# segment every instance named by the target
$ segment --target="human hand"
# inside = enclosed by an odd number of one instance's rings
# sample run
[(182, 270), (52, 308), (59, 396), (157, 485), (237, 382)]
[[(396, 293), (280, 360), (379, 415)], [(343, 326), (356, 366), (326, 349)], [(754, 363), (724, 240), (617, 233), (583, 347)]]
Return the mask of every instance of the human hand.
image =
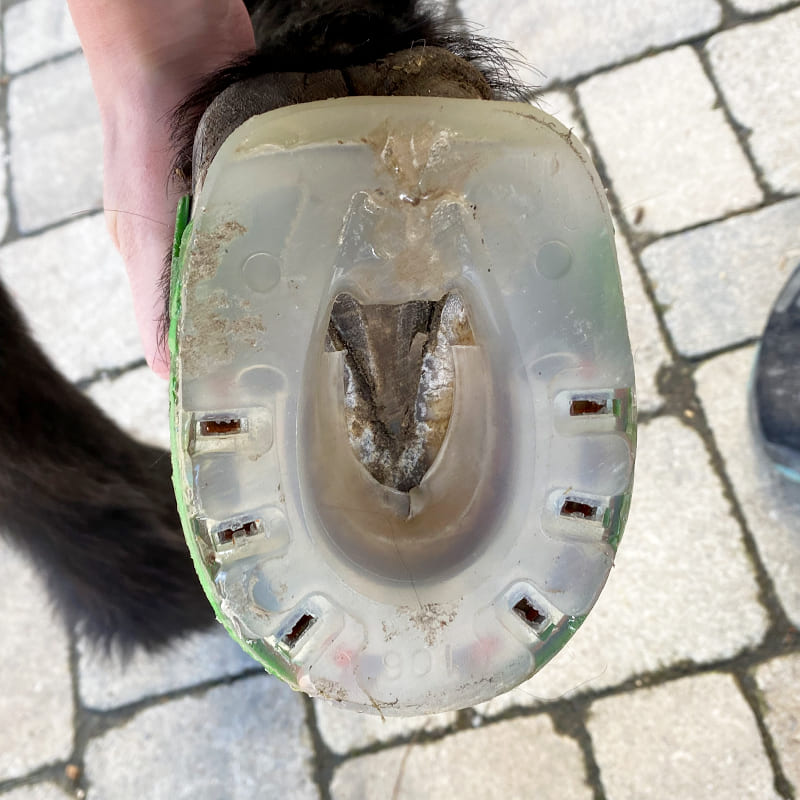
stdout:
[(169, 375), (169, 354), (159, 346), (159, 325), (164, 312), (160, 284), (164, 258), (171, 248), (178, 195), (170, 186), (170, 172), (174, 158), (170, 138), (170, 113), (196, 86), (199, 79), (254, 48), (253, 30), (244, 0), (67, 0), (88, 62), (101, 116), (104, 140), (104, 206), (108, 230), (124, 261), (132, 291), (134, 309), (148, 364), (159, 377)]

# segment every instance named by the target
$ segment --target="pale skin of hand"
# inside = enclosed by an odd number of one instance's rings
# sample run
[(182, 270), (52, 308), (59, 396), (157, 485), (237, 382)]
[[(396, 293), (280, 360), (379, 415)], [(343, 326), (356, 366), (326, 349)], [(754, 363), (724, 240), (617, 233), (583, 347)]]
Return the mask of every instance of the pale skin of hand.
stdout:
[(104, 141), (104, 203), (107, 229), (124, 260), (132, 292), (134, 309), (148, 364), (158, 376), (167, 377), (170, 357), (158, 346), (158, 328), (163, 309), (159, 284), (164, 258), (172, 241), (178, 196), (167, 187), (173, 158), (169, 136), (169, 114), (195, 87), (200, 78), (254, 48), (254, 38), (249, 16), (242, 0), (67, 0), (87, 60), (101, 116)]

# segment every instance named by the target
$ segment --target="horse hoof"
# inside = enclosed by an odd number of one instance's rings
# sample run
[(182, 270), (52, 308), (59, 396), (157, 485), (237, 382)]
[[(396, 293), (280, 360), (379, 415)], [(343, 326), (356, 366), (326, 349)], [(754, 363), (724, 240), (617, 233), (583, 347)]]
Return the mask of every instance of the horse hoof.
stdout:
[(595, 603), (611, 568), (630, 500), (635, 444), (634, 378), (611, 224), (602, 186), (584, 149), (559, 122), (527, 104), (414, 97), (351, 97), (283, 108), (249, 119), (223, 142), (199, 187), (174, 261), (171, 341), (174, 481), (185, 533), (202, 584), (221, 621), (247, 651), (294, 687), (356, 709), (400, 716), (473, 706), (525, 681), (567, 642)]

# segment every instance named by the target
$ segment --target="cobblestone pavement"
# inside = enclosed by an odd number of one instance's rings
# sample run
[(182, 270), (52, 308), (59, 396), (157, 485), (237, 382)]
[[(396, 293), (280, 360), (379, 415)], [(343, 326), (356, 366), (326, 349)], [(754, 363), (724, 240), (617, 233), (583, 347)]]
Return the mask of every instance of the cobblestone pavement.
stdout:
[[(800, 798), (800, 489), (776, 478), (756, 448), (747, 425), (747, 390), (754, 349), (772, 301), (800, 254), (800, 2), (745, 0), (460, 0), (465, 17), (487, 23), (490, 34), (512, 41), (539, 72), (532, 78), (544, 88), (542, 106), (576, 129), (596, 158), (615, 216), (642, 412), (636, 487), (629, 525), (609, 585), (583, 629), (550, 666), (524, 686), (477, 708), (436, 717), (383, 722), (310, 701), (261, 673), (220, 630), (197, 636), (155, 656), (137, 655), (127, 669), (62, 629), (45, 603), (42, 580), (4, 545), (0, 570), (0, 791), (1, 800), (236, 798), (476, 798), (690, 799)], [(101, 137), (86, 67), (62, 0), (6, 0), (2, 5), (2, 73), (0, 84), (0, 270), (37, 336), (62, 370), (135, 434), (167, 444), (165, 386), (144, 367), (121, 263), (106, 237), (101, 208)]]

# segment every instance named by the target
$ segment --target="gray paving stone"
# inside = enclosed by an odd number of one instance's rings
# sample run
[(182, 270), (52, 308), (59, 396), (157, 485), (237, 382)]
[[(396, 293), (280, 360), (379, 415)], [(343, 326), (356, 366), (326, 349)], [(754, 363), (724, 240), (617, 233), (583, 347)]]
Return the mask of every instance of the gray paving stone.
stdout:
[(104, 378), (93, 384), (85, 392), (101, 409), (124, 429), (138, 440), (169, 449), (170, 445), (168, 403), (168, 383), (154, 374), (148, 367), (140, 367), (114, 379)]
[(10, 80), (8, 102), (12, 187), (20, 230), (27, 232), (64, 219), (75, 213), (102, 207), (102, 141), (99, 115), (83, 55), (76, 55), (53, 64), (49, 64)]
[(46, 596), (43, 582), (30, 564), (4, 542), (0, 532), (0, 607), (3, 611), (2, 617), (0, 657), (0, 678), (3, 688), (0, 694), (0, 780), (22, 776), (36, 768), (69, 757), (73, 746), (73, 706), (67, 635), (62, 625), (57, 622)]
[(125, 364), (143, 357), (133, 312), (133, 307), (122, 261), (111, 244), (101, 215), (94, 215), (36, 236), (24, 238), (0, 248), (0, 275), (26, 317), (34, 335), (56, 365), (67, 377), (74, 380), (91, 375), (95, 370)]
[(347, 711), (325, 701), (315, 700), (314, 703), (318, 729), (327, 746), (335, 753), (342, 754), (361, 749), (420, 731), (430, 732), (440, 730), (455, 722), (457, 715), (453, 713), (443, 713), (435, 715), (403, 718), (397, 717), (389, 717), (382, 720), (380, 717)]
[(335, 773), (331, 788), (332, 800), (361, 800), (390, 797), (394, 800), (452, 800), (503, 800), (534, 797), (538, 800), (587, 800), (594, 795), (585, 782), (584, 762), (576, 742), (555, 732), (548, 716), (534, 716), (450, 735), (437, 743), (399, 747), (346, 762)]
[(636, 380), (637, 403), (640, 411), (653, 411), (662, 405), (663, 399), (657, 389), (657, 374), (662, 367), (672, 362), (664, 343), (658, 323), (651, 303), (645, 292), (641, 279), (628, 246), (621, 234), (617, 225), (616, 245), (630, 339), (633, 354)]
[(787, 5), (786, 0), (730, 0), (732, 6), (737, 10), (744, 13), (762, 13)]
[(517, 689), (478, 707), (480, 713), (493, 716), (512, 706), (528, 706), (591, 689), (613, 686), (632, 677), (689, 660), (698, 664), (732, 656), (761, 642), (768, 625), (767, 615), (757, 600), (757, 586), (736, 524), (699, 436), (673, 418), (658, 418), (639, 428), (636, 474), (631, 511), (614, 570), (600, 599), (573, 640), (537, 675)]
[(792, 783), (796, 794), (800, 788), (800, 655), (793, 654), (781, 658), (777, 658), (759, 667), (755, 675), (765, 709), (765, 720), (780, 760), (782, 768), (788, 780)]
[(138, 714), (125, 724), (89, 742), (85, 757), (85, 772), (88, 785), (87, 800), (252, 800), (259, 797), (279, 797), (285, 800), (317, 800), (319, 794), (312, 781), (312, 750), (304, 719), (304, 706), (300, 696), (276, 679), (260, 676), (213, 689), (203, 694), (157, 705)]
[(800, 573), (800, 492), (797, 486), (780, 477), (774, 470), (756, 442), (749, 424), (747, 404), (750, 375), (755, 355), (753, 347), (716, 358), (699, 368), (696, 377), (699, 395), (748, 526), (756, 541), (760, 556), (771, 578), (784, 609), (794, 624), (800, 628), (800, 584), (796, 578)]
[(720, 108), (715, 108), (716, 93), (704, 73), (699, 58), (689, 47), (681, 47), (589, 79), (578, 87), (579, 99), (587, 118), (589, 130), (606, 166), (615, 193), (629, 224), (641, 231), (661, 234), (698, 224), (756, 204), (763, 198), (751, 168)]
[(67, 53), (81, 47), (66, 4), (57, 0), (25, 0), (8, 9), (4, 16), (5, 44), (5, 68), (11, 74), (30, 67), (42, 61)]
[(642, 261), (654, 286), (657, 301), (663, 306), (665, 320), (678, 350), (688, 357), (700, 356), (760, 335), (773, 302), (788, 276), (788, 271), (800, 257), (800, 200), (794, 199), (658, 241), (643, 251)]
[(678, 680), (649, 690), (642, 690), (598, 701), (591, 706), (588, 725), (608, 800), (662, 800), (667, 797), (688, 800), (777, 800), (771, 769), (752, 712), (730, 676), (710, 674)]
[(800, 191), (800, 159), (797, 154), (800, 134), (800, 62), (797, 58), (797, 45), (800, 40), (800, 7), (759, 23), (741, 26), (713, 37), (707, 46), (710, 62), (722, 92), (736, 121), (751, 131), (748, 138), (751, 151), (772, 189), (788, 193)]
[(714, 0), (649, 0), (635, 4), (620, 0), (540, 0), (534, 4), (515, 0), (460, 0), (459, 5), (466, 18), (487, 27), (488, 35), (511, 41), (544, 76), (543, 81), (565, 80), (639, 55), (651, 48), (662, 47), (714, 29), (720, 20), (720, 7)]
[[(258, 665), (218, 626), (207, 633), (195, 634), (158, 653), (150, 654), (137, 650), (126, 664), (115, 654), (107, 655), (82, 639), (79, 643), (79, 690), (82, 703), (91, 708), (109, 709), (207, 681), (238, 674)], [(209, 619), (213, 615), (209, 608)]]
[(9, 213), (6, 195), (6, 172), (5, 165), (7, 157), (7, 150), (4, 133), (0, 129), (0, 242), (6, 234), (9, 218)]
[(52, 783), (42, 783), (34, 785), (22, 787), (4, 794), (0, 794), (1, 800), (74, 800), (75, 796), (67, 793), (59, 787)]

